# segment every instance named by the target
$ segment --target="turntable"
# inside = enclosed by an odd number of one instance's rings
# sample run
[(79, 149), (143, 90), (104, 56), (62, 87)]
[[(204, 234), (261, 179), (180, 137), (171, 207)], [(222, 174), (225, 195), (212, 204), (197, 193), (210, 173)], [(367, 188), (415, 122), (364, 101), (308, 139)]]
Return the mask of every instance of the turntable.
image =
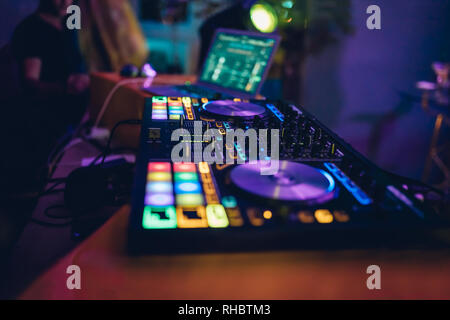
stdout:
[(249, 102), (238, 101), (228, 100), (221, 100), (217, 101), (211, 101), (203, 105), (202, 110), (203, 114), (211, 116), (215, 118), (227, 119), (238, 118), (250, 120), (257, 116), (261, 117), (267, 113), (267, 109), (260, 105)]
[(293, 162), (280, 161), (278, 172), (272, 175), (261, 175), (261, 162), (250, 164), (250, 163), (238, 166), (233, 169), (230, 174), (230, 178), (234, 185), (243, 191), (251, 195), (273, 200), (294, 202), (298, 205), (314, 205), (323, 203), (333, 198), (335, 190), (335, 184), (334, 180), (330, 174), (322, 170), (317, 169), (307, 165)]

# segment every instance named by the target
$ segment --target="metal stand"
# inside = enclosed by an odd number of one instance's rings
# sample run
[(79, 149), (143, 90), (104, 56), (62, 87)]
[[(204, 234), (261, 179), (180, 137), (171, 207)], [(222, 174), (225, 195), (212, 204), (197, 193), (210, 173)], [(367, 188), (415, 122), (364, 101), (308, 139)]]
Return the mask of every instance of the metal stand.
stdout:
[[(450, 171), (449, 167), (442, 159), (440, 155), (444, 152), (449, 150), (450, 142), (447, 138), (445, 142), (439, 145), (439, 139), (443, 125), (450, 126), (449, 110), (450, 106), (448, 98), (448, 75), (449, 65), (434, 63), (433, 68), (437, 75), (437, 83), (423, 82), (418, 82), (417, 87), (423, 91), (422, 98), (422, 107), (426, 113), (435, 117), (435, 120), (432, 137), (428, 154), (426, 160), (422, 179), (425, 183), (429, 182), (431, 172), (434, 166), (443, 174), (444, 178), (442, 182), (434, 186), (447, 192), (450, 188)], [(430, 99), (433, 103), (433, 106), (430, 106)]]

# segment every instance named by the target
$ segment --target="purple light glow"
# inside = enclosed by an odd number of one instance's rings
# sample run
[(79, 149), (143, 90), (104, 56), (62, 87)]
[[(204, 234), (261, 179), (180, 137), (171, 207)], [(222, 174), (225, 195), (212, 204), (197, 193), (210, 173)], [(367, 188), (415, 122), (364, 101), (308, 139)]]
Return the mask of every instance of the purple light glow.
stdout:
[(174, 198), (172, 194), (153, 194), (151, 195), (147, 195), (145, 200), (145, 204), (148, 206), (166, 206), (173, 205), (174, 203)]

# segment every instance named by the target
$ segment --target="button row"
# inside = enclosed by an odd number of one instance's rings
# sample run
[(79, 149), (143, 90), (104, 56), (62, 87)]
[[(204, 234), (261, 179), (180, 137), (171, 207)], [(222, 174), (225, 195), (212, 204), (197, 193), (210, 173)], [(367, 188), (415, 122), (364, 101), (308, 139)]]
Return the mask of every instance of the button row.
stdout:
[(152, 98), (152, 120), (180, 120), (184, 116), (189, 120), (194, 120), (195, 118), (191, 98), (187, 97), (170, 97), (156, 96)]

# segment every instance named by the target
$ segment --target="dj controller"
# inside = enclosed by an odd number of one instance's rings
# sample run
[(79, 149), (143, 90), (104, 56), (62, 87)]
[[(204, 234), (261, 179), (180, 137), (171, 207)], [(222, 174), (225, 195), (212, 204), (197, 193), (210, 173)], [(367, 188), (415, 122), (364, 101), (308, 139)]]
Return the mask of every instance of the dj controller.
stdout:
[[(213, 100), (182, 97), (154, 97), (147, 100), (144, 112), (139, 153), (137, 164), (129, 231), (129, 250), (135, 253), (152, 252), (156, 253), (272, 250), (358, 248), (376, 247), (447, 246), (438, 235), (449, 227), (449, 220), (421, 195), (416, 193), (403, 181), (378, 168), (301, 107), (279, 101), (257, 100)], [(252, 129), (260, 133), (268, 130), (277, 133), (263, 141), (261, 136), (256, 137), (258, 152), (264, 156), (255, 161), (251, 153), (251, 138), (227, 140), (228, 135), (240, 129), (244, 132)], [(173, 152), (181, 140), (187, 161), (173, 162)], [(212, 143), (215, 147), (212, 153), (217, 161), (213, 163), (202, 160), (202, 154)], [(276, 171), (263, 174), (269, 165), (276, 164)], [(178, 129), (179, 135), (173, 140), (173, 135)]]

